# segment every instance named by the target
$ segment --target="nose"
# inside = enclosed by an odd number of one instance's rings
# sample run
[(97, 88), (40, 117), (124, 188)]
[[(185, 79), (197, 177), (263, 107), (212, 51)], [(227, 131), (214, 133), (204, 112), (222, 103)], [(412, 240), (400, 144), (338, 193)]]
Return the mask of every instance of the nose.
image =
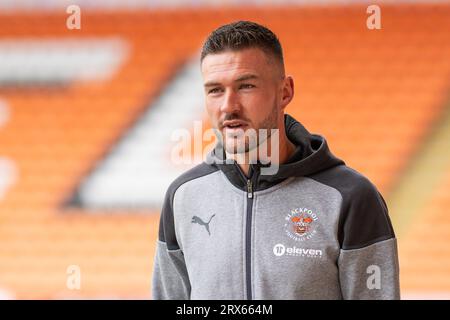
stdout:
[(232, 113), (240, 111), (241, 107), (239, 99), (238, 94), (236, 93), (232, 90), (227, 90), (225, 93), (222, 105), (221, 106), (221, 112), (226, 113)]

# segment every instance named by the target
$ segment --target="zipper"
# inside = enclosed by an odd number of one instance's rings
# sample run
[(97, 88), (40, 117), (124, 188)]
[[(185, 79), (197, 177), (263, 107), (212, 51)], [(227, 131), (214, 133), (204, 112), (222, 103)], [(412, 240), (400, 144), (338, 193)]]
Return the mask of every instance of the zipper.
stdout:
[(251, 268), (252, 264), (251, 257), (251, 252), (252, 248), (251, 243), (252, 229), (252, 212), (254, 196), (254, 191), (256, 184), (258, 172), (251, 164), (249, 170), (249, 177), (247, 178), (237, 163), (235, 163), (244, 181), (246, 181), (247, 200), (246, 209), (246, 219), (245, 242), (245, 263), (246, 285), (246, 292), (247, 300), (252, 300), (252, 284), (251, 277), (252, 279)]
[(252, 259), (251, 261), (252, 253), (252, 227), (253, 209), (253, 205), (254, 197), (253, 192), (257, 182), (258, 171), (255, 167), (251, 165), (249, 171), (249, 177), (247, 180), (247, 199), (246, 234), (246, 280), (247, 296), (247, 300), (252, 300)]
[(245, 255), (246, 259), (245, 263), (246, 269), (246, 285), (247, 291), (246, 289), (247, 300), (252, 300), (252, 293), (251, 268), (252, 264), (251, 257), (251, 249), (252, 251), (251, 241), (252, 229), (251, 231), (252, 223), (252, 218), (253, 196), (253, 187), (251, 179), (247, 179), (247, 199), (246, 222), (246, 233), (245, 240), (246, 238), (245, 249)]
[(248, 198), (253, 198), (253, 192), (252, 181), (249, 179), (247, 179), (247, 194)]

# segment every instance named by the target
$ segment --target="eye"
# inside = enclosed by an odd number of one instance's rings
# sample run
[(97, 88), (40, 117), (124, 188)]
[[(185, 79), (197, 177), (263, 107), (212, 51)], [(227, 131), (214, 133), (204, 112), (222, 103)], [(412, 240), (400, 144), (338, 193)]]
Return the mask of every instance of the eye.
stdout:
[(250, 89), (256, 87), (252, 84), (244, 84), (240, 85), (239, 89)]
[(211, 88), (213, 89), (208, 90), (208, 94), (213, 94), (221, 92), (221, 89), (217, 87), (215, 88)]

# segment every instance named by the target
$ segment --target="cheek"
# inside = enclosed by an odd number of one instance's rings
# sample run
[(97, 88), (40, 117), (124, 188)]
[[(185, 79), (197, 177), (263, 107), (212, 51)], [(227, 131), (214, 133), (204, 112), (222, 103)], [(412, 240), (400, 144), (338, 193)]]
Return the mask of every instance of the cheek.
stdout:
[(266, 94), (256, 94), (254, 95), (250, 95), (246, 96), (243, 100), (243, 104), (246, 110), (249, 114), (256, 119), (261, 118), (265, 118), (265, 114), (271, 112), (273, 108), (273, 104), (274, 100), (273, 97)]
[(218, 120), (220, 116), (220, 106), (217, 102), (216, 100), (211, 100), (213, 99), (208, 100), (208, 98), (205, 102), (205, 105), (207, 113), (212, 124), (213, 125), (215, 126), (218, 122)]

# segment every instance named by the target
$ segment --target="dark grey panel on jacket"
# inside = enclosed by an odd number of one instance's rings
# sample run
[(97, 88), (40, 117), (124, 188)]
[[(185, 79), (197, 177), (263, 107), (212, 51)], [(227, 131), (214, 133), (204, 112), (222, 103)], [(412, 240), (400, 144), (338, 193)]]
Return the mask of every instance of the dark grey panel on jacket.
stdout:
[(338, 233), (338, 237), (342, 250), (355, 249), (364, 247), (380, 241), (396, 237), (395, 236), (388, 214), (388, 210), (385, 201), (374, 185), (365, 177), (354, 170), (344, 165), (341, 165), (319, 173), (309, 176), (317, 181), (337, 189), (341, 193), (343, 200), (340, 216)]

